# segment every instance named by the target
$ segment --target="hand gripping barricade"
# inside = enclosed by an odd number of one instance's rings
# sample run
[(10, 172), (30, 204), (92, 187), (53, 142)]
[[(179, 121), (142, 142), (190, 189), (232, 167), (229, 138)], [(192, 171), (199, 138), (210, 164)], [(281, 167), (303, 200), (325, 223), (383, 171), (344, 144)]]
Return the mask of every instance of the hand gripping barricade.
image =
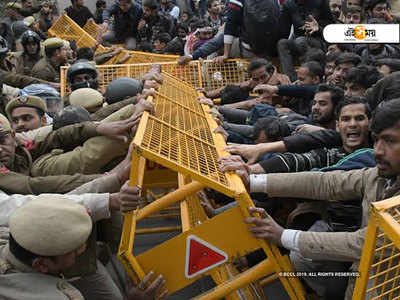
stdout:
[[(237, 84), (249, 79), (247, 70), (248, 62), (240, 59), (230, 59), (221, 66), (210, 60), (200, 61), (194, 61), (184, 66), (180, 65), (176, 62), (162, 62), (158, 63), (164, 72), (177, 78), (187, 83), (195, 88), (203, 88), (209, 90), (223, 87), (229, 84)], [(99, 73), (99, 89), (102, 90), (112, 81), (120, 77), (130, 77), (140, 79), (143, 74), (150, 68), (151, 63), (141, 63), (139, 64), (102, 65), (95, 66)], [(67, 66), (61, 67), (61, 96), (63, 97), (70, 92), (66, 82), (66, 76)]]
[(371, 204), (370, 214), (359, 270), (360, 275), (357, 279), (353, 295), (353, 300), (370, 299), (400, 299), (400, 195), (389, 199), (377, 202)]
[[(283, 256), (275, 246), (254, 238), (250, 233), (243, 219), (249, 216), (248, 208), (254, 205), (246, 191), (241, 180), (235, 173), (221, 173), (218, 169), (218, 158), (227, 154), (222, 150), (225, 144), (221, 136), (211, 133), (218, 126), (207, 112), (208, 108), (200, 104), (197, 99), (198, 93), (191, 86), (175, 77), (163, 72), (164, 81), (154, 99), (155, 107), (155, 114), (144, 113), (138, 127), (133, 143), (134, 147), (130, 185), (140, 184), (147, 179), (146, 161), (155, 162), (177, 173), (178, 188), (146, 206), (125, 214), (122, 236), (118, 256), (131, 278), (137, 283), (151, 270), (164, 276), (169, 294), (179, 290), (206, 275), (210, 275), (218, 286), (194, 299), (263, 299), (264, 295), (256, 282), (264, 276), (293, 269), (287, 256)], [(137, 224), (144, 218), (174, 204), (179, 202), (181, 210), (182, 233), (167, 241), (135, 257), (133, 253)], [(210, 219), (206, 218), (196, 193), (206, 187), (213, 189), (235, 199), (238, 205)], [(268, 258), (240, 274), (232, 262), (257, 249), (263, 249)], [(291, 299), (305, 299), (304, 290), (298, 278), (279, 277)]]

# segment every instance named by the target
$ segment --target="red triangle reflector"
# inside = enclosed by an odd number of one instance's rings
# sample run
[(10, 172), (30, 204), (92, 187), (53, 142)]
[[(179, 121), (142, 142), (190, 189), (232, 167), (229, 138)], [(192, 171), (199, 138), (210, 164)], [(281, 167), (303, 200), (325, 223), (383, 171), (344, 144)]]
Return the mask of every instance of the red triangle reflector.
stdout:
[(226, 262), (228, 258), (227, 254), (223, 251), (202, 240), (194, 235), (187, 236), (186, 249), (185, 277), (192, 278)]

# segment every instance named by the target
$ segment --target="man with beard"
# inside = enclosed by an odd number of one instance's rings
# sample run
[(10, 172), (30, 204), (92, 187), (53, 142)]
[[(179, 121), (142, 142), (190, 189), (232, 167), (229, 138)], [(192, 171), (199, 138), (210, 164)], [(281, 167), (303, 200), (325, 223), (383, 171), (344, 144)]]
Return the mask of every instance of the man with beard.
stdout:
[(317, 89), (313, 100), (311, 117), (314, 124), (317, 124), (322, 127), (326, 129), (335, 129), (335, 109), (339, 102), (343, 100), (343, 90), (338, 87), (332, 86), (325, 84), (320, 84)]
[(330, 0), (329, 3), (329, 7), (333, 16), (336, 20), (336, 21), (339, 20), (340, 15), (342, 10), (342, 1), (340, 0)]
[(45, 56), (37, 62), (34, 66), (32, 70), (32, 76), (45, 80), (59, 82), (60, 80), (60, 67), (66, 64), (67, 60), (67, 50), (63, 40), (58, 38), (51, 38), (46, 40), (43, 44), (45, 52)]
[(151, 49), (157, 35), (162, 32), (171, 33), (173, 26), (173, 21), (170, 15), (164, 13), (159, 10), (157, 1), (153, 0), (144, 0), (142, 5), (143, 9), (143, 16), (138, 25), (138, 36), (140, 40), (140, 47), (143, 51)]
[[(290, 250), (292, 254), (296, 254), (314, 262), (325, 262), (328, 256), (330, 261), (353, 262), (351, 269), (357, 271), (364, 243), (369, 213), (370, 203), (399, 195), (400, 191), (399, 175), (400, 174), (400, 99), (393, 99), (377, 108), (371, 123), (371, 129), (374, 140), (374, 154), (377, 165), (373, 168), (366, 168), (345, 172), (341, 171), (327, 172), (315, 172), (291, 174), (250, 175), (250, 181), (244, 173), (243, 178), (250, 188), (251, 192), (265, 192), (271, 197), (305, 197), (311, 199), (327, 201), (346, 201), (354, 199), (362, 199), (362, 220), (361, 229), (353, 232), (308, 232), (293, 230), (286, 230), (279, 225), (261, 209), (250, 209), (250, 213), (257, 212), (261, 214), (262, 218), (250, 218), (245, 221), (256, 225), (250, 229), (256, 238), (261, 238)], [(351, 299), (356, 278), (349, 278), (345, 299)], [(321, 283), (328, 282), (327, 278), (320, 278)]]
[(30, 76), (32, 75), (32, 70), (34, 66), (42, 57), (40, 49), (40, 42), (41, 40), (38, 34), (33, 31), (29, 30), (23, 33), (21, 37), (21, 43), (24, 49), (25, 50), (14, 53), (15, 63), (15, 72), (19, 74)]

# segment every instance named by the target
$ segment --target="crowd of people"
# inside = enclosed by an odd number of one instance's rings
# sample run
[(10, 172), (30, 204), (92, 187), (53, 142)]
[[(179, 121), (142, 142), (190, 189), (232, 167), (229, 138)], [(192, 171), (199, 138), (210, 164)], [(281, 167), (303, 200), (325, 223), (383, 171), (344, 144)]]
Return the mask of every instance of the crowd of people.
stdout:
[[(99, 86), (100, 76), (96, 66), (104, 64), (124, 49), (180, 56), (176, 61), (182, 65), (201, 58), (213, 59), (216, 64), (224, 64), (228, 58), (247, 58), (249, 80), (202, 92), (199, 102), (210, 107), (210, 112), (219, 125), (214, 133), (222, 135), (228, 144), (226, 149), (231, 155), (219, 159), (219, 167), (222, 172), (237, 172), (257, 206), (249, 211), (262, 216), (245, 219), (252, 234), (289, 251), (290, 259), (296, 271), (325, 272), (357, 271), (364, 243), (370, 203), (400, 194), (400, 45), (379, 43), (351, 44), (328, 44), (323, 37), (323, 28), (330, 24), (400, 24), (400, 2), (387, 0), (229, 0), (225, 3), (219, 0), (117, 0), (109, 5), (103, 0), (97, 0), (94, 13), (85, 6), (83, 0), (73, 0), (64, 12), (82, 28), (90, 19), (100, 25), (95, 47), (77, 47), (75, 41), (46, 36), (47, 31), (60, 15), (56, 2), (23, 0), (7, 2), (0, 26), (0, 299), (159, 299), (167, 294), (162, 274), (149, 273), (138, 286), (112, 279), (105, 265), (116, 264), (115, 251), (119, 241), (123, 212), (132, 210), (141, 204), (140, 186), (128, 186), (132, 149), (129, 145), (144, 111), (153, 112), (153, 103), (145, 99), (154, 95), (163, 81), (161, 66), (156, 64), (136, 78), (118, 77), (104, 88)], [(303, 277), (303, 281), (309, 294), (322, 299), (351, 299), (355, 277)], [(212, 217), (234, 206), (236, 202), (211, 189), (206, 189), (198, 195), (208, 216)], [(248, 268), (266, 258), (262, 251), (254, 251), (239, 261)], [(65, 78), (69, 93), (60, 98), (60, 69), (69, 65)], [(100, 44), (109, 47), (104, 53), (96, 51)]]

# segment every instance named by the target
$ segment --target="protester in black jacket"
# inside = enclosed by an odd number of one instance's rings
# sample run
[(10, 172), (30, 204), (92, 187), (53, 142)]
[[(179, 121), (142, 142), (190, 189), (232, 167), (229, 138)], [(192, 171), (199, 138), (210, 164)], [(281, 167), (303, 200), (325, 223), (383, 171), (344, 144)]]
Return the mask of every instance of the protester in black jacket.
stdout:
[(71, 0), (72, 5), (66, 8), (65, 10), (68, 16), (76, 23), (81, 27), (83, 27), (89, 19), (94, 19), (94, 17), (90, 10), (87, 7), (82, 4), (84, 4), (83, 0)]
[[(293, 62), (294, 58), (305, 54), (309, 48), (324, 48), (322, 37), (323, 28), (327, 25), (335, 22), (334, 18), (329, 7), (328, 0), (286, 0), (281, 8), (280, 23), (280, 33), (281, 39), (278, 43), (278, 52), (284, 74), (288, 75), (292, 82), (296, 80), (296, 75)], [(288, 40), (292, 24), (294, 29), (294, 38)]]

